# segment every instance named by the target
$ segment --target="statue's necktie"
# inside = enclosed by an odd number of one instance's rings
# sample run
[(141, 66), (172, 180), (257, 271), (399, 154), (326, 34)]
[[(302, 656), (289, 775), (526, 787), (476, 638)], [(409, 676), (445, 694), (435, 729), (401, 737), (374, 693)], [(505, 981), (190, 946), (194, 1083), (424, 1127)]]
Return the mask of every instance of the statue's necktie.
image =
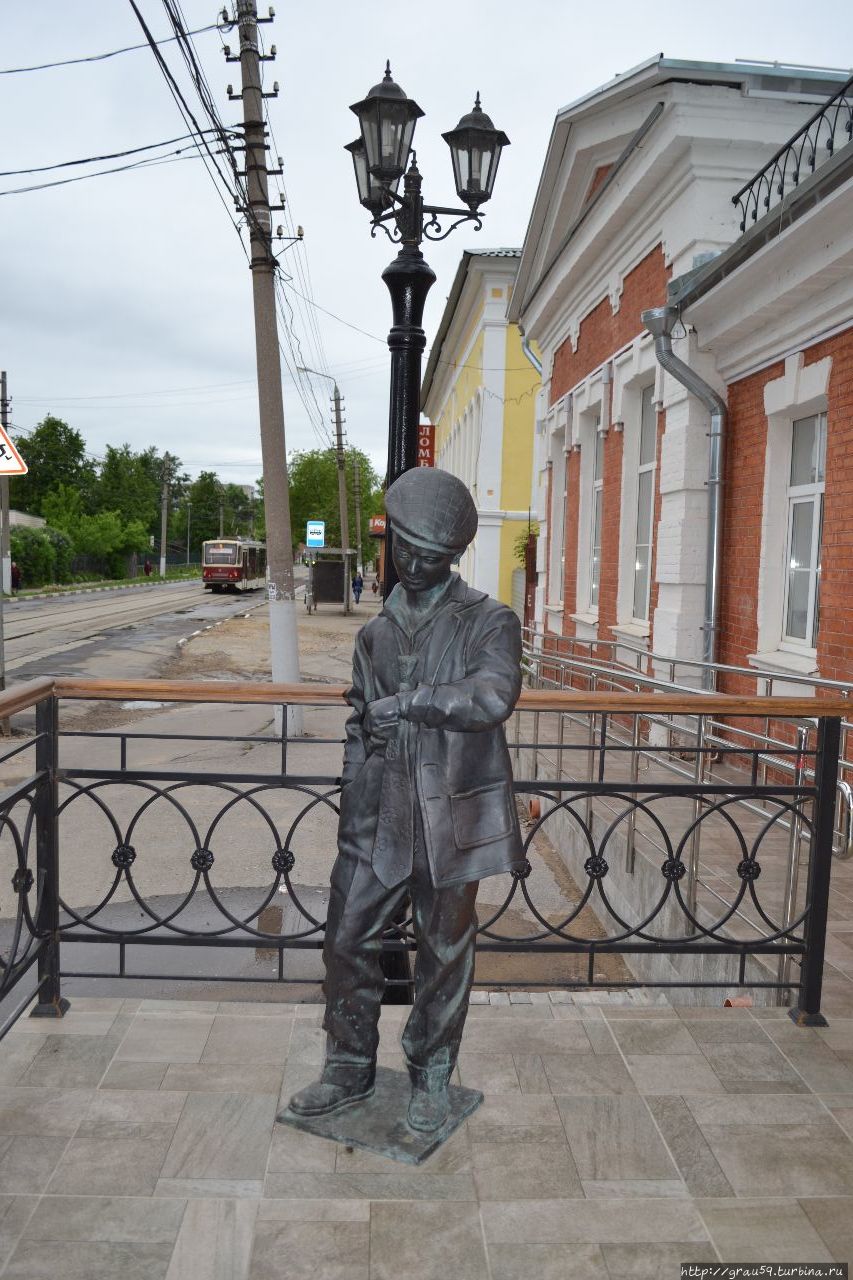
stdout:
[[(373, 850), (372, 863), (374, 872), (381, 883), (390, 888), (407, 880), (412, 874), (414, 830), (413, 813), (414, 795), (410, 749), (410, 726), (406, 720), (400, 720), (395, 734), (388, 742), (386, 748), (377, 827)], [(397, 658), (400, 693), (416, 687), (417, 655), (401, 655)]]

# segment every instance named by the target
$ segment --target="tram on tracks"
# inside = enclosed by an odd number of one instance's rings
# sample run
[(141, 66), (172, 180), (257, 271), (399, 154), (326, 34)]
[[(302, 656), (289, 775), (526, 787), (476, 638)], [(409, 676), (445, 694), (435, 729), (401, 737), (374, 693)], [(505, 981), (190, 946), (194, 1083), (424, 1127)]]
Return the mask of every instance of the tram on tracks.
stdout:
[(266, 547), (264, 542), (228, 538), (206, 540), (202, 545), (202, 576), (205, 589), (210, 588), (213, 592), (230, 591), (248, 591), (265, 588), (266, 582)]

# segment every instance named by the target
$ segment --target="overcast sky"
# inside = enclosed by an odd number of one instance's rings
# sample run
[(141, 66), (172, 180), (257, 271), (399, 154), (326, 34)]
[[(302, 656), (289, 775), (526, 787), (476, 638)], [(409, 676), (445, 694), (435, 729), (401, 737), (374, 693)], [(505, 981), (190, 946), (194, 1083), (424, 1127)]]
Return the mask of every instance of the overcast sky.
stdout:
[[(280, 97), (269, 104), (293, 221), (304, 226), (306, 240), (281, 258), (299, 290), (308, 285), (317, 304), (375, 336), (364, 336), (320, 311), (313, 312), (294, 297), (295, 334), (307, 365), (327, 364), (345, 395), (349, 441), (371, 454), (381, 475), (386, 441), (389, 299), (379, 274), (395, 252), (384, 237), (370, 240), (368, 217), (357, 204), (350, 158), (341, 148), (358, 133), (348, 105), (365, 95), (390, 58), (395, 78), (426, 112), (414, 135), (428, 202), (454, 202), (449, 151), (439, 135), (456, 124), (480, 89), (484, 108), (510, 137), (482, 233), (462, 229), (425, 252), (437, 274), (424, 323), (432, 339), (463, 248), (521, 245), (556, 110), (660, 50), (672, 57), (718, 61), (746, 58), (833, 66), (853, 61), (848, 0), (744, 0), (581, 3), (574, 0), (435, 0), (422, 4), (373, 0), (278, 1), (276, 21), (262, 30), (279, 52), (266, 77), (280, 81)], [(26, 431), (51, 411), (81, 430), (94, 457), (109, 443), (176, 452), (192, 475), (211, 467), (226, 479), (249, 484), (261, 474), (256, 395), (250, 275), (237, 236), (200, 160), (189, 159), (24, 194), (0, 195), (0, 367), (7, 369), (15, 426)], [(0, 77), (1, 170), (19, 170), (161, 142), (185, 132), (181, 118), (149, 49), (98, 62)], [(0, 2), (0, 70), (95, 54), (140, 42), (143, 35), (127, 0), (46, 0), (24, 5)], [(216, 30), (195, 37), (196, 48), (226, 124), (240, 120), (241, 103), (228, 103), (224, 86), (239, 82), (239, 65), (226, 66)], [(285, 378), (287, 449), (315, 448), (319, 433), (291, 381)], [(214, 0), (182, 0), (186, 19), (194, 29), (215, 21)], [(170, 34), (160, 0), (137, 0), (157, 39)], [(197, 107), (173, 43), (162, 48), (192, 104)], [(0, 177), (0, 191), (64, 175)], [(314, 390), (328, 430), (330, 383), (316, 381)]]

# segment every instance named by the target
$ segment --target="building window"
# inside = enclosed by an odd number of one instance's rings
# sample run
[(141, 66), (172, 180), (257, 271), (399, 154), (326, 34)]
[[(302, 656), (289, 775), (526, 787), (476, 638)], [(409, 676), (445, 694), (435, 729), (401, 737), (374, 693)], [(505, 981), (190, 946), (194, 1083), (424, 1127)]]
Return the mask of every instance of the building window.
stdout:
[(600, 414), (593, 423), (594, 435), (594, 460), (592, 480), (592, 526), (589, 603), (591, 607), (597, 608), (599, 599), (601, 562), (602, 517), (603, 503), (603, 449), (604, 437), (600, 430)]
[(564, 449), (564, 432), (554, 428), (552, 432), (550, 442), (551, 492), (549, 520), (551, 528), (549, 578), (548, 594), (550, 603), (558, 604), (563, 601), (565, 576), (565, 546), (566, 532), (565, 517), (567, 477), (566, 455)]
[(783, 643), (815, 649), (818, 629), (826, 443), (826, 413), (818, 413), (793, 422), (789, 481), (787, 491), (786, 577), (783, 616)]
[(642, 392), (640, 418), (640, 433), (638, 479), (638, 497), (635, 544), (633, 596), (633, 618), (639, 621), (647, 621), (649, 616), (652, 537), (654, 505), (654, 479), (656, 463), (656, 448), (657, 426), (653, 400), (654, 386), (648, 386)]

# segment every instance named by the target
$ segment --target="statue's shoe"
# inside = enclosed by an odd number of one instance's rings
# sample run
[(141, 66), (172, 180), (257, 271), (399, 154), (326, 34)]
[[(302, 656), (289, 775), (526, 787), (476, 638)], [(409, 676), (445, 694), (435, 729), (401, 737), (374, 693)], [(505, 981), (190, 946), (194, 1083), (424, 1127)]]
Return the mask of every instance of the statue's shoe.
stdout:
[(375, 1088), (373, 1080), (363, 1080), (347, 1084), (326, 1082), (321, 1079), (313, 1083), (292, 1096), (289, 1103), (289, 1110), (300, 1116), (319, 1116), (333, 1113), (366, 1100), (374, 1094)]
[(407, 1118), (409, 1127), (419, 1132), (434, 1132), (444, 1124), (449, 1115), (450, 1105), (447, 1087), (443, 1086), (436, 1090), (431, 1091), (415, 1086), (412, 1092), (408, 1108)]

